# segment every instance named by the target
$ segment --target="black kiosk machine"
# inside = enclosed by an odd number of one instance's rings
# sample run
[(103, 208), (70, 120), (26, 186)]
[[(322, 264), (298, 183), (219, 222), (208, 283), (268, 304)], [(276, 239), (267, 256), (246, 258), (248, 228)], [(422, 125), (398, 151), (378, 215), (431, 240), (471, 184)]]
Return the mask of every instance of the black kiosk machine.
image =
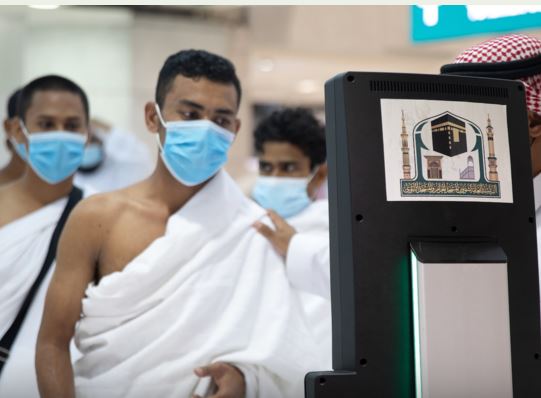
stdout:
[(325, 89), (328, 156), (333, 340), (333, 371), (309, 373), (305, 379), (306, 398), (414, 397), (433, 398), (541, 398), (541, 350), (540, 305), (535, 215), (525, 94), (522, 84), (516, 81), (436, 75), (349, 72), (328, 80)]

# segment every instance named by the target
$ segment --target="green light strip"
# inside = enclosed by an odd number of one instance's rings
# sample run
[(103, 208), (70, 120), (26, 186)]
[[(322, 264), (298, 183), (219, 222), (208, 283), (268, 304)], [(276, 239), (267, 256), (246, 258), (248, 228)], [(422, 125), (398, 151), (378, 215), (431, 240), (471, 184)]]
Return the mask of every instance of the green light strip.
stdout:
[(420, 334), (419, 304), (418, 272), (418, 261), (412, 250), (410, 253), (411, 263), (412, 287), (412, 294), (414, 337), (414, 348), (415, 368), (416, 398), (422, 398), (421, 361)]

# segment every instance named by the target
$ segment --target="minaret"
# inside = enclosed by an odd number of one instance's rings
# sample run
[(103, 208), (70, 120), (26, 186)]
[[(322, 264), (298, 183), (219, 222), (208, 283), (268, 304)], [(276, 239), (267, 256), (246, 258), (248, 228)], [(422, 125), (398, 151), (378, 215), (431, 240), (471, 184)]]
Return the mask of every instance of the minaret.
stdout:
[(402, 149), (403, 171), (404, 179), (411, 179), (411, 172), (410, 174), (411, 169), (409, 155), (408, 135), (406, 130), (404, 112), (402, 109), (402, 129), (401, 136), (402, 144), (401, 151)]
[(488, 114), (487, 123), (487, 128), (486, 126), (487, 133), (489, 153), (488, 159), (489, 175), (489, 181), (498, 181), (497, 164), (497, 158), (495, 157), (494, 142), (494, 137), (493, 128), (491, 124), (490, 116)]

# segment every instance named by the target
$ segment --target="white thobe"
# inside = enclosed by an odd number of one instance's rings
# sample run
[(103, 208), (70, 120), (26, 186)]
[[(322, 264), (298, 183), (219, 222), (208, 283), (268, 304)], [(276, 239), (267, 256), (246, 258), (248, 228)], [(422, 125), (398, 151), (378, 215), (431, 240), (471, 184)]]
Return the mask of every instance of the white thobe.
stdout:
[(332, 368), (332, 330), (330, 292), (329, 227), (328, 204), (327, 200), (317, 200), (300, 213), (286, 220), (297, 232), (291, 239), (286, 258), (287, 275), (293, 287), (298, 290), (303, 309), (318, 343), (318, 351), (322, 356), (325, 368), (319, 370), (327, 370)]
[(82, 316), (76, 327), (75, 340), (83, 355), (74, 365), (75, 384), (78, 397), (190, 397), (198, 381), (192, 370), (196, 367), (218, 361), (233, 363), (244, 372), (247, 388), (247, 397), (302, 397), (304, 373), (321, 367), (319, 356), (314, 353), (315, 343), (304, 316), (296, 293), (289, 284), (282, 261), (265, 239), (251, 225), (264, 214), (264, 210), (245, 197), (228, 175), (222, 170), (185, 205), (169, 218), (164, 236), (157, 239), (122, 270), (103, 277), (98, 285), (90, 284), (82, 304)]
[[(10, 327), (31, 286), (37, 277), (44, 263), (54, 230), (67, 204), (68, 197), (64, 197), (0, 228), (0, 280), (7, 282), (0, 287), (0, 337)], [(0, 377), (0, 397), (19, 398), (39, 398), (35, 367), (35, 352), (38, 334), (41, 323), (47, 290), (57, 262), (53, 262), (36, 293), (11, 349), (10, 355)], [(78, 360), (80, 354), (72, 340), (70, 347), (72, 361)], [(88, 196), (85, 189), (84, 196)]]
[[(0, 278), (1, 282), (0, 293), (0, 336), (3, 336), (14, 320), (30, 288), (39, 274), (45, 259), (54, 230), (67, 202), (67, 198), (63, 198), (6, 225), (0, 229)], [(37, 335), (40, 326), (46, 292), (55, 265), (52, 265), (36, 294), (11, 350), (10, 356), (2, 372), (0, 379), (0, 397), (19, 398), (39, 397), (35, 372), (34, 358)]]
[(329, 225), (328, 204), (327, 200), (319, 200), (314, 202), (299, 214), (285, 220), (298, 231), (290, 241), (286, 259), (286, 264), (288, 277), (293, 286), (301, 290), (330, 299), (330, 269), (329, 246)]

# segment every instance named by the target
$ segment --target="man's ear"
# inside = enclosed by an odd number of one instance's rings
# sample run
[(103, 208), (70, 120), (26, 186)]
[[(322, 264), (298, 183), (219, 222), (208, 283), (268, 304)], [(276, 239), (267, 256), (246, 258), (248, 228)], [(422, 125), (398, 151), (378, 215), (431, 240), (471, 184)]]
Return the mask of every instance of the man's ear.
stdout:
[[(11, 118), (6, 118), (3, 123), (5, 132), (7, 137), (10, 138), (17, 140), (18, 142), (22, 142), (22, 138), (19, 134), (17, 130), (20, 129), (18, 117), (15, 117)], [(19, 133), (22, 134), (22, 131)]]
[(328, 175), (328, 167), (327, 162), (325, 162), (320, 165), (316, 174), (321, 180), (321, 184), (322, 183), (327, 179)]
[(312, 198), (317, 192), (325, 181), (328, 175), (328, 167), (326, 161), (318, 166), (318, 168), (312, 179), (309, 184), (308, 189), (308, 193)]
[[(4, 122), (6, 128), (6, 132), (7, 136), (13, 138), (16, 142), (21, 143), (26, 143), (26, 137), (22, 129), (19, 117), (15, 117)], [(6, 126), (6, 122), (8, 123)]]
[(235, 125), (234, 129), (235, 135), (238, 134), (239, 131), (241, 126), (241, 120), (237, 118), (235, 120)]
[(541, 115), (539, 115), (531, 111), (528, 111), (529, 133), (530, 137), (532, 140), (537, 138), (541, 136)]
[(4, 130), (7, 136), (7, 137), (11, 137), (11, 119), (7, 119), (7, 117), (3, 122), (3, 124)]
[(145, 121), (147, 128), (149, 132), (154, 133), (159, 132), (162, 127), (157, 113), (155, 103), (153, 102), (147, 102), (144, 109), (145, 111)]

